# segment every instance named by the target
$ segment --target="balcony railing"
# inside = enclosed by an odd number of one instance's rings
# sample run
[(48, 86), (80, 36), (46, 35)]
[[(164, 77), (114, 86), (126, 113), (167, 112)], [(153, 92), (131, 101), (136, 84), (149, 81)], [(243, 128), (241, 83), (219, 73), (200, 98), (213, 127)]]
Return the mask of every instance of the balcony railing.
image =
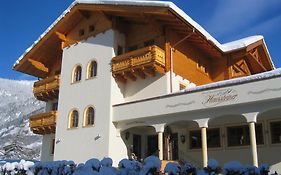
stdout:
[(50, 111), (52, 112), (38, 114), (32, 115), (29, 120), (29, 123), (30, 129), (34, 132), (32, 133), (44, 135), (47, 134), (55, 133), (56, 124), (57, 112), (55, 111)]
[(42, 80), (38, 81), (34, 83), (33, 91), (34, 95), (38, 100), (45, 101), (56, 99), (58, 98), (59, 88), (60, 77), (59, 75), (55, 75), (55, 76), (48, 77)]
[(139, 77), (144, 79), (147, 76), (155, 76), (156, 71), (157, 72), (162, 74), (165, 73), (166, 66), (165, 57), (165, 51), (158, 47), (154, 45), (137, 50), (133, 51), (117, 56), (112, 59), (112, 72), (113, 76), (117, 79), (125, 82), (128, 78), (134, 81)]

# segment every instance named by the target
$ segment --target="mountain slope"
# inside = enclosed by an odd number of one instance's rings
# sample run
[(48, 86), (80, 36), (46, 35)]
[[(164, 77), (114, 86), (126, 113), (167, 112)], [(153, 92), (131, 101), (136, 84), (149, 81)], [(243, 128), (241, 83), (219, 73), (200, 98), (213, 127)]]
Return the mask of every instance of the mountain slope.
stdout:
[(0, 139), (0, 159), (38, 159), (40, 154), (40, 149), (42, 137), (38, 135), (34, 135), (29, 129), (29, 125), (28, 120), (31, 114), (39, 113), (44, 111), (44, 103), (37, 100), (33, 97), (32, 89), (33, 81), (23, 81), (9, 80), (0, 78)]

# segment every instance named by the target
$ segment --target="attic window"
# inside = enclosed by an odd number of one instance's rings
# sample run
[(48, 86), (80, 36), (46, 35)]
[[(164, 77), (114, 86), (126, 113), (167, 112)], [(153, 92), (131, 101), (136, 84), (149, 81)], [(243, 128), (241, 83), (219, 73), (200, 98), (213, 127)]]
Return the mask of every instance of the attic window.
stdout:
[(89, 28), (89, 32), (91, 32), (95, 31), (95, 26), (94, 25), (90, 25)]
[(80, 29), (79, 32), (79, 36), (83, 36), (85, 33), (84, 29)]

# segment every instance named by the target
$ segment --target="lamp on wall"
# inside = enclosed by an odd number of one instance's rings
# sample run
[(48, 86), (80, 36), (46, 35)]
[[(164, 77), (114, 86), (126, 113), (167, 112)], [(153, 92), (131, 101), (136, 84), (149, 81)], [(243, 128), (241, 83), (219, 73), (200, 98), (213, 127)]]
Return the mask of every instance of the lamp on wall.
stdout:
[(61, 139), (57, 139), (55, 143), (57, 144), (61, 142)]
[(130, 132), (127, 131), (125, 134), (125, 139), (128, 140), (130, 136)]
[(185, 135), (182, 134), (180, 137), (181, 142), (184, 143), (185, 143), (186, 140)]

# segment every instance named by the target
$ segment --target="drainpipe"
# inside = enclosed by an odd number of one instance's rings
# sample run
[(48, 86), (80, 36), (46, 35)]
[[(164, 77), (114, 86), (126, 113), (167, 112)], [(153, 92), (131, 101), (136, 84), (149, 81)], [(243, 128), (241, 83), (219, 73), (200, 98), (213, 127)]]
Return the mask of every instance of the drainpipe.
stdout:
[(193, 28), (192, 31), (192, 33), (190, 33), (185, 37), (174, 44), (174, 46), (171, 46), (170, 51), (170, 93), (174, 92), (173, 91), (173, 52), (176, 46), (180, 44), (187, 39), (192, 35), (195, 33), (195, 28)]

